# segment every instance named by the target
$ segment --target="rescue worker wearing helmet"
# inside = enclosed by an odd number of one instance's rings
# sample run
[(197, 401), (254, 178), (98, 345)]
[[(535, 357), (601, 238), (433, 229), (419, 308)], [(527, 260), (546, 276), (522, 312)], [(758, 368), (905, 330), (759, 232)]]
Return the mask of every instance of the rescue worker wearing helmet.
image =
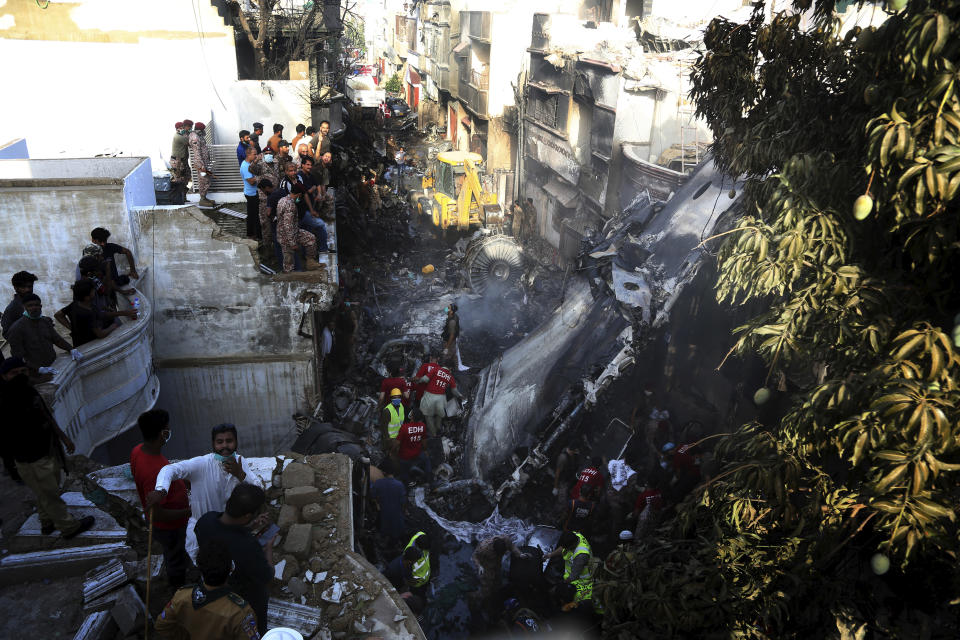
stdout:
[(397, 438), (401, 426), (405, 419), (405, 409), (402, 402), (402, 391), (398, 388), (393, 388), (390, 392), (390, 400), (382, 410), (380, 418), (380, 425), (383, 432), (383, 441), (385, 451), (389, 453), (395, 450), (397, 443)]

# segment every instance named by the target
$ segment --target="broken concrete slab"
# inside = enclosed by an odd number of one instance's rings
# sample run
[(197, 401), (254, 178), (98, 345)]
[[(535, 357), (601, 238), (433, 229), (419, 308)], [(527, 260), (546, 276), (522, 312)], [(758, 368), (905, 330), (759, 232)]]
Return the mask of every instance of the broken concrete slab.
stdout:
[(117, 627), (108, 611), (100, 611), (88, 615), (74, 636), (72, 640), (108, 640), (113, 638), (116, 632)]
[[(78, 492), (67, 492), (60, 495), (67, 505), (68, 513), (78, 520), (87, 516), (95, 517), (95, 525), (89, 530), (78, 535), (75, 539), (83, 543), (98, 542), (106, 543), (126, 540), (127, 531), (122, 527), (108, 514), (98, 508)], [(22, 525), (13, 544), (17, 551), (25, 551), (40, 550), (48, 540), (53, 540), (59, 538), (60, 532), (44, 535), (41, 531), (39, 515), (34, 512)]]
[(307, 504), (319, 502), (321, 494), (317, 488), (312, 486), (302, 486), (285, 489), (284, 498), (285, 504), (301, 507)]
[(117, 600), (111, 609), (110, 614), (124, 636), (142, 627), (146, 613), (146, 606), (132, 585), (128, 585), (120, 591)]
[(7, 555), (0, 562), (0, 585), (12, 584), (17, 582), (47, 578), (52, 575), (61, 576), (78, 576), (114, 558), (131, 561), (137, 559), (133, 549), (123, 543), (108, 543), (104, 544)]
[(316, 633), (320, 625), (322, 617), (319, 609), (312, 607), (271, 598), (268, 603), (267, 619), (269, 628), (282, 627), (294, 629), (305, 637), (309, 637)]
[(121, 560), (115, 558), (86, 573), (83, 589), (83, 599), (85, 604), (89, 604), (90, 602), (128, 582), (130, 578)]
[(291, 526), (283, 545), (284, 552), (291, 554), (300, 559), (306, 559), (311, 547), (311, 525), (307, 524), (295, 524)]
[(285, 489), (308, 486), (313, 486), (315, 472), (313, 467), (307, 464), (295, 462), (287, 465), (282, 474), (282, 484)]

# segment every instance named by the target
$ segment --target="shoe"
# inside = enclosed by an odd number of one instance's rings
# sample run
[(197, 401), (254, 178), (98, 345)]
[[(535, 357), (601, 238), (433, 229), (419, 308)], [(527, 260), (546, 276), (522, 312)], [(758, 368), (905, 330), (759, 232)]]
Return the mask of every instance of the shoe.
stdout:
[(92, 528), (95, 523), (95, 518), (92, 516), (86, 516), (78, 521), (78, 526), (72, 531), (68, 533), (62, 533), (61, 538), (65, 540), (69, 540)]
[(307, 258), (305, 262), (305, 269), (308, 271), (317, 271), (322, 269), (326, 269), (326, 265), (318, 262), (318, 261), (311, 258)]
[(50, 535), (56, 530), (56, 526), (51, 522), (45, 522), (41, 524), (41, 534), (47, 536), (45, 535)]
[(216, 202), (207, 198), (201, 198), (199, 202), (199, 205), (205, 207), (214, 207), (216, 206)]

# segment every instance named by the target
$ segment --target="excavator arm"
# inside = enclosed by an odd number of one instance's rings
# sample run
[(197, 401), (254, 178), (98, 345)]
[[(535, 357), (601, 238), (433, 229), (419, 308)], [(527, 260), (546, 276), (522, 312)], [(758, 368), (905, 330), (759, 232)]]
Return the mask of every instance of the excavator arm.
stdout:
[[(484, 190), (480, 182), (478, 173), (473, 163), (469, 160), (464, 160), (465, 177), (458, 197), (457, 208), (457, 225), (460, 230), (470, 229), (471, 223), (485, 225), (502, 223), (502, 212), (500, 207), (495, 203), (495, 199), (489, 196)], [(471, 211), (474, 200), (476, 204), (477, 217), (471, 220)]]

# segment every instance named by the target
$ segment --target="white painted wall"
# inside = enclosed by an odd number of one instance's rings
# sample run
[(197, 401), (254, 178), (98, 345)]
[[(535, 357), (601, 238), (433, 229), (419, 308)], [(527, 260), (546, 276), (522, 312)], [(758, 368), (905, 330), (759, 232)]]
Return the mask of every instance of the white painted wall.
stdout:
[[(73, 3), (52, 2), (47, 14), (31, 2), (15, 0), (19, 9), (0, 22), (0, 60), (22, 62), (4, 65), (4, 84), (22, 89), (18, 98), (5, 100), (0, 126), (0, 140), (28, 136), (33, 157), (90, 157), (104, 153), (151, 157), (154, 170), (165, 168), (176, 121), (186, 119), (208, 122), (214, 117), (217, 143), (236, 142), (236, 132), (258, 120), (268, 125), (279, 121), (292, 128), (299, 122), (309, 123), (309, 105), (299, 94), (307, 81), (238, 81), (233, 28), (226, 25), (208, 0), (78, 0)], [(36, 20), (29, 27), (24, 16)]]

